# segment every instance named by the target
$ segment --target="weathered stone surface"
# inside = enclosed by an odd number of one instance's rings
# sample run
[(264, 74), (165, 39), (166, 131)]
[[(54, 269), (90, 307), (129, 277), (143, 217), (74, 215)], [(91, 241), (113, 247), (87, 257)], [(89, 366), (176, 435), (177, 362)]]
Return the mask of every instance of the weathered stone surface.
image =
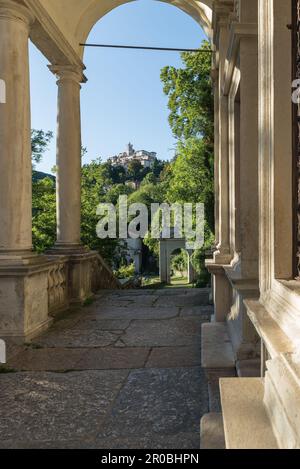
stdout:
[(103, 348), (101, 349), (90, 349), (84, 354), (77, 364), (77, 369), (129, 369), (142, 368), (144, 367), (150, 352), (150, 349), (144, 348)]
[(65, 374), (43, 373), (19, 373), (0, 376), (0, 402), (1, 416), (0, 439), (3, 443), (7, 440), (20, 441), (50, 441), (82, 439), (97, 433), (103, 424), (103, 418), (109, 410), (127, 376), (127, 371), (86, 371)]
[(94, 328), (96, 329), (74, 329), (58, 331), (51, 331), (47, 334), (43, 336), (39, 339), (35, 341), (38, 345), (46, 347), (58, 347), (64, 348), (72, 347), (70, 348), (83, 347), (105, 347), (114, 344), (117, 340), (119, 336), (118, 333), (106, 331), (103, 330)]
[[(151, 306), (155, 304), (159, 297), (156, 295), (150, 295), (146, 294), (144, 295), (139, 295), (135, 297), (133, 295), (123, 296), (118, 299), (119, 303), (127, 302), (128, 304), (129, 305), (134, 303), (136, 305)], [(113, 302), (116, 303), (115, 299)]]
[(122, 337), (122, 341), (128, 346), (152, 346), (156, 347), (171, 346), (185, 346), (199, 344), (200, 342), (201, 325), (198, 320), (190, 319), (176, 319), (178, 318), (166, 321), (152, 320), (145, 321), (141, 320), (133, 321)]
[(54, 441), (12, 441), (12, 440), (0, 442), (0, 449), (107, 449), (111, 450), (124, 449), (192, 449), (199, 450), (199, 435), (195, 433), (180, 433), (176, 435), (154, 435), (147, 437), (136, 437), (128, 438), (124, 437), (116, 439), (114, 438), (98, 438), (94, 440), (76, 440), (70, 441), (66, 440)]
[[(203, 318), (201, 314), (179, 317), (180, 308), (176, 306), (163, 307), (143, 305), (143, 297), (138, 290), (137, 302), (133, 291), (108, 293), (110, 304), (105, 296), (100, 295), (93, 304), (58, 317), (50, 331), (25, 347), (15, 349), (7, 366), (24, 372), (0, 375), (0, 418), (3, 424), (0, 430), (0, 448), (36, 448), (155, 449), (198, 449), (200, 444), (199, 425), (201, 416), (208, 411), (208, 395), (206, 379), (200, 367), (200, 330)], [(112, 306), (113, 302), (123, 297), (131, 298), (129, 306)], [(165, 290), (153, 291), (146, 296), (153, 299), (165, 297)], [(182, 295), (178, 293), (173, 296), (179, 299)]]
[(164, 295), (158, 298), (156, 305), (164, 307), (167, 306), (179, 306), (183, 307), (189, 305), (207, 305), (208, 303), (209, 295), (208, 291), (199, 289), (199, 290), (190, 289), (185, 292), (187, 293), (180, 295), (173, 295), (171, 290), (169, 295)]
[(201, 352), (200, 347), (194, 346), (185, 346), (181, 347), (165, 347), (153, 348), (147, 362), (146, 367), (151, 368), (188, 367), (197, 366), (201, 366)]
[(198, 318), (204, 321), (209, 321), (213, 312), (213, 307), (209, 306), (203, 306), (197, 305), (199, 306), (186, 306), (181, 308), (180, 313), (180, 317), (200, 317)]
[(137, 319), (166, 319), (176, 317), (179, 313), (179, 307), (171, 307), (167, 308), (161, 307), (160, 308), (154, 307), (147, 307), (142, 305), (138, 306), (134, 305), (128, 308), (122, 307), (110, 307), (103, 305), (98, 308), (97, 312), (90, 313), (89, 312), (90, 316), (96, 317), (102, 320), (111, 319), (128, 319), (132, 320)]
[(97, 438), (112, 437), (116, 440), (125, 437), (147, 437), (154, 435), (164, 437), (164, 435), (174, 435), (185, 432), (194, 433), (199, 436), (199, 423), (202, 415), (207, 412), (207, 389), (203, 371), (199, 368), (176, 368), (172, 369), (139, 370), (131, 372), (126, 383), (114, 404), (111, 416), (99, 433)]
[(28, 349), (16, 356), (8, 362), (8, 366), (19, 371), (62, 371), (74, 369), (77, 369), (77, 364), (86, 352), (84, 349), (58, 349), (54, 348), (52, 349), (46, 348), (48, 349)]
[(82, 330), (91, 329), (99, 329), (103, 331), (123, 331), (127, 329), (130, 323), (130, 320), (117, 319), (107, 320), (103, 320), (97, 316), (93, 317), (89, 316), (76, 323), (71, 329), (78, 329)]

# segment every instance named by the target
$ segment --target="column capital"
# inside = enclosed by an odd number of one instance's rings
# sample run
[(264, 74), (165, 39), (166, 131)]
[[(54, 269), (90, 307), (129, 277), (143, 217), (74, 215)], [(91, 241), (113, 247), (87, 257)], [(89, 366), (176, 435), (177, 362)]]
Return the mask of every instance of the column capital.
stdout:
[(83, 72), (83, 68), (81, 66), (73, 65), (52, 65), (48, 66), (49, 70), (58, 78), (58, 83), (60, 83), (66, 81), (71, 81), (77, 83), (75, 84), (85, 83), (87, 82), (87, 78), (85, 76)]
[(32, 12), (26, 7), (15, 1), (11, 0), (1, 0), (0, 7), (0, 20), (5, 19), (11, 21), (19, 21), (23, 23), (29, 28), (34, 22), (35, 18)]

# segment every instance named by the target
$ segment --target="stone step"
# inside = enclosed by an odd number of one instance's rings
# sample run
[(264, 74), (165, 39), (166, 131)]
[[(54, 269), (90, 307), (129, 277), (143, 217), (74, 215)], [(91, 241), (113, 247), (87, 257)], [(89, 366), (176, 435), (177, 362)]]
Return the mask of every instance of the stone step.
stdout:
[(212, 369), (216, 369), (220, 370), (227, 369), (235, 370), (235, 362), (234, 353), (228, 333), (226, 323), (215, 322), (213, 323), (206, 323), (202, 324), (202, 367), (208, 370)]
[(261, 378), (224, 378), (220, 380), (220, 387), (225, 438), (227, 449), (278, 449), (278, 445), (265, 407), (263, 402), (264, 396), (264, 380)]
[(208, 413), (203, 416), (201, 420), (201, 427), (200, 431), (201, 437), (201, 449), (225, 449), (225, 440), (223, 422), (222, 413)]

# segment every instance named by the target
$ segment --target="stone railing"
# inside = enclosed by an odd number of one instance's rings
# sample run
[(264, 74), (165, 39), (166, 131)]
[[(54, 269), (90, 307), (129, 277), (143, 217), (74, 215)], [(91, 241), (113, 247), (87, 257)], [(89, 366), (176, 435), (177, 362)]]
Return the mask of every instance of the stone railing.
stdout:
[(92, 267), (92, 284), (91, 288), (93, 293), (95, 293), (100, 290), (111, 289), (121, 289), (122, 285), (118, 279), (114, 275), (110, 268), (99, 254), (96, 254), (91, 263)]
[(48, 295), (49, 313), (55, 313), (68, 308), (69, 304), (68, 281), (68, 264), (67, 260), (59, 260), (50, 266), (48, 274)]
[(62, 311), (66, 310), (72, 305), (81, 304), (87, 299), (100, 290), (110, 290), (126, 288), (127, 284), (123, 285), (114, 275), (111, 269), (97, 252), (90, 252), (82, 256), (80, 254), (76, 256), (60, 256), (58, 255), (49, 257), (49, 262), (48, 279), (48, 304), (49, 314), (52, 316)]

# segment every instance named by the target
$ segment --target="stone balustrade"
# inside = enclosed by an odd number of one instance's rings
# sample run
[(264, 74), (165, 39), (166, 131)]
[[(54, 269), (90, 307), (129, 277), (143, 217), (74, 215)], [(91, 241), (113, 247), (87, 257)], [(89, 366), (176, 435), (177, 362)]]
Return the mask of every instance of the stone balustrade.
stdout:
[[(48, 272), (48, 306), (50, 315), (54, 315), (69, 308), (74, 302), (74, 295), (71, 293), (75, 286), (72, 286), (72, 261), (66, 256), (58, 256), (54, 258), (51, 255), (51, 261)], [(84, 270), (85, 281), (81, 283), (86, 284), (86, 292), (85, 299), (101, 290), (108, 290), (121, 289), (122, 285), (114, 275), (110, 268), (98, 253), (92, 252), (88, 262)]]
[(48, 291), (49, 313), (51, 314), (56, 313), (68, 307), (69, 306), (68, 283), (68, 263), (64, 260), (56, 262), (49, 268), (48, 277)]
[(97, 254), (91, 262), (92, 274), (91, 281), (92, 279), (92, 292), (95, 293), (99, 290), (114, 289), (121, 289), (122, 287), (120, 282), (114, 275), (112, 271), (99, 254)]

